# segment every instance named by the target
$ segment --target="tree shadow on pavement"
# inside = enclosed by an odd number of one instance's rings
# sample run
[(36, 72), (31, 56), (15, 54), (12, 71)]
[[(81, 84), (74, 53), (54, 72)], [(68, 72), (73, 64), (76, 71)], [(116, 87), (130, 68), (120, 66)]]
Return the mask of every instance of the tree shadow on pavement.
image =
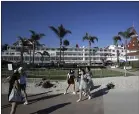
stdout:
[(43, 100), (48, 99), (62, 95), (63, 94), (55, 94), (57, 95), (53, 95), (45, 96), (41, 97), (29, 100), (28, 99), (29, 105), (37, 102)]
[(49, 114), (59, 109), (60, 108), (61, 108), (72, 103), (68, 102), (68, 103), (64, 103), (55, 105), (45, 109), (40, 110), (36, 112), (30, 113), (31, 114)]

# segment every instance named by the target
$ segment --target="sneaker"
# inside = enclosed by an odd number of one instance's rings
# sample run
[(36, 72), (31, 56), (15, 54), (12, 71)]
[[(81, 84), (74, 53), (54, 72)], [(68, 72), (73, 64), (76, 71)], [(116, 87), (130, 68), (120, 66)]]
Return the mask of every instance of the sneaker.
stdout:
[(28, 104), (27, 100), (25, 103), (24, 101), (24, 105), (28, 105)]
[(89, 96), (88, 99), (89, 100), (93, 97)]
[(68, 93), (66, 92), (65, 92), (64, 95)]
[(80, 99), (79, 99), (75, 102), (80, 102), (82, 100)]
[(73, 92), (74, 96), (76, 93), (77, 92)]

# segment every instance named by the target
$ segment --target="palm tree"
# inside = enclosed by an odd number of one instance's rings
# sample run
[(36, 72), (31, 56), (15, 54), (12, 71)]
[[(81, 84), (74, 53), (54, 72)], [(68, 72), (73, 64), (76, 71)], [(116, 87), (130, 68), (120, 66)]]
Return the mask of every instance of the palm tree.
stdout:
[(119, 54), (118, 45), (118, 41), (121, 41), (121, 37), (118, 35), (113, 37), (114, 44), (116, 47), (117, 59), (117, 63), (119, 66)]
[(50, 59), (50, 54), (48, 52), (44, 51), (42, 52), (38, 52), (34, 53), (37, 54), (37, 53), (41, 55), (41, 60), (43, 65), (44, 57), (45, 55), (49, 56)]
[(34, 31), (30, 30), (31, 34), (31, 38), (30, 41), (32, 42), (33, 48), (33, 65), (34, 63), (34, 57), (35, 53), (36, 45), (39, 44), (38, 40), (39, 40), (44, 36), (46, 35), (42, 33), (37, 33)]
[(86, 34), (83, 38), (83, 41), (86, 40), (89, 42), (89, 65), (91, 65), (91, 49), (90, 51), (91, 47), (91, 43), (95, 43), (95, 40), (98, 41), (98, 38), (95, 36), (90, 36), (87, 32)]
[(2, 48), (1, 51), (3, 51), (8, 50), (6, 49), (10, 46), (8, 44), (4, 44), (3, 46), (2, 44)]
[(58, 37), (60, 41), (60, 55), (59, 62), (61, 62), (61, 53), (62, 41), (65, 35), (69, 33), (71, 33), (71, 31), (65, 29), (62, 24), (57, 28), (56, 28), (52, 26), (50, 26), (50, 29), (55, 32)]
[[(25, 53), (25, 46), (29, 45), (28, 44), (28, 40), (24, 37), (18, 36), (19, 40), (18, 43), (20, 42), (21, 43), (20, 52), (20, 60), (22, 66), (23, 64), (23, 60), (24, 62), (23, 55), (24, 51)], [(14, 43), (14, 45), (18, 44), (17, 43), (18, 42)]]
[(64, 61), (64, 51), (68, 50), (67, 49), (66, 47), (70, 45), (68, 44), (70, 44), (68, 40), (64, 40), (63, 43), (62, 49), (63, 53), (63, 63)]
[(125, 75), (126, 77), (126, 72), (127, 58), (127, 40), (131, 38), (131, 34), (132, 35), (134, 34), (130, 31), (134, 28), (132, 27), (128, 28), (126, 31), (122, 32), (123, 31), (119, 32), (118, 31), (118, 35), (122, 37), (125, 41), (125, 60), (126, 58), (125, 65)]

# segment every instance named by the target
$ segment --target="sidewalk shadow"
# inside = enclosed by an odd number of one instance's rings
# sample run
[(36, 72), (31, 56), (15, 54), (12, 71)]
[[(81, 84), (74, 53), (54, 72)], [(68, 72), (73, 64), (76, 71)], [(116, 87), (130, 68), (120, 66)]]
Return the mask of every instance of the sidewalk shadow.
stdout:
[(50, 91), (41, 93), (38, 94), (28, 95), (28, 97), (38, 96), (44, 94), (46, 94), (51, 92), (53, 91)]
[(28, 100), (29, 104), (29, 105), (37, 102), (43, 100), (48, 99), (62, 95), (63, 94), (58, 94), (54, 95), (44, 96), (39, 98)]
[(93, 98), (99, 97), (104, 95), (108, 93), (110, 91), (106, 88), (108, 87), (106, 87), (101, 89), (97, 91), (96, 91), (93, 93), (92, 94)]
[(99, 85), (92, 87), (90, 91), (91, 91), (100, 87), (102, 85)]
[(72, 103), (68, 102), (68, 103), (64, 103), (55, 105), (45, 109), (40, 110), (36, 112), (30, 113), (31, 114), (49, 114), (59, 109), (60, 108), (61, 108)]
[(1, 106), (1, 109), (7, 108), (11, 106), (11, 104), (9, 104)]
[[(47, 92), (40, 93), (38, 94), (28, 95), (28, 97), (32, 97), (41, 95), (46, 94), (50, 92), (51, 92), (53, 91), (49, 91)], [(11, 106), (11, 104), (8, 104), (1, 106), (1, 109), (7, 108)], [(20, 105), (20, 104), (19, 103), (19, 105)]]

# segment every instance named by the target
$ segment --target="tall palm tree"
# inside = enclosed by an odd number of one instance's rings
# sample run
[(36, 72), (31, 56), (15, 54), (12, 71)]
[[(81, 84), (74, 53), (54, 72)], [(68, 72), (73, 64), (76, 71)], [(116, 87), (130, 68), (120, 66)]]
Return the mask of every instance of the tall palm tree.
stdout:
[(7, 50), (7, 49), (9, 45), (7, 44), (6, 44), (2, 45), (1, 49), (2, 47), (1, 51)]
[(37, 41), (39, 40), (44, 36), (46, 35), (42, 33), (36, 33), (35, 31), (31, 30), (30, 29), (31, 35), (30, 41), (32, 42), (33, 46), (33, 65), (34, 63), (34, 58), (36, 46), (39, 42)]
[(57, 28), (53, 27), (55, 26), (50, 26), (50, 29), (55, 32), (58, 37), (60, 41), (60, 55), (59, 62), (61, 62), (61, 53), (62, 41), (66, 34), (67, 35), (69, 33), (71, 33), (71, 31), (65, 29), (62, 24)]
[(91, 49), (90, 51), (91, 47), (91, 43), (95, 43), (95, 40), (98, 41), (98, 38), (95, 36), (90, 36), (87, 32), (86, 34), (83, 38), (83, 41), (86, 40), (89, 42), (89, 65), (91, 65)]
[(64, 51), (68, 50), (67, 49), (66, 47), (70, 45), (68, 44), (70, 44), (68, 40), (64, 40), (63, 43), (62, 52), (63, 50), (63, 63), (64, 61)]
[(117, 63), (119, 66), (119, 56), (118, 45), (118, 41), (121, 41), (121, 37), (118, 35), (113, 37), (114, 44), (116, 47), (116, 51), (117, 59)]
[[(20, 44), (21, 42), (20, 53), (20, 62), (22, 66), (23, 64), (24, 58), (23, 60), (24, 56), (23, 58), (23, 54), (25, 51), (25, 46), (29, 45), (28, 44), (28, 42), (27, 38), (19, 36), (18, 36)], [(16, 41), (15, 46), (17, 43)]]
[(50, 59), (50, 54), (48, 52), (44, 51), (42, 52), (38, 52), (34, 53), (37, 54), (37, 53), (41, 55), (41, 60), (43, 65), (43, 63), (45, 54), (47, 57), (48, 55)]
[(126, 31), (122, 32), (123, 31), (119, 32), (118, 31), (118, 35), (122, 37), (125, 41), (125, 60), (126, 58), (125, 67), (125, 75), (126, 77), (126, 72), (127, 58), (127, 40), (131, 38), (131, 34), (132, 35), (134, 34), (130, 31), (134, 28), (132, 27), (128, 28)]

